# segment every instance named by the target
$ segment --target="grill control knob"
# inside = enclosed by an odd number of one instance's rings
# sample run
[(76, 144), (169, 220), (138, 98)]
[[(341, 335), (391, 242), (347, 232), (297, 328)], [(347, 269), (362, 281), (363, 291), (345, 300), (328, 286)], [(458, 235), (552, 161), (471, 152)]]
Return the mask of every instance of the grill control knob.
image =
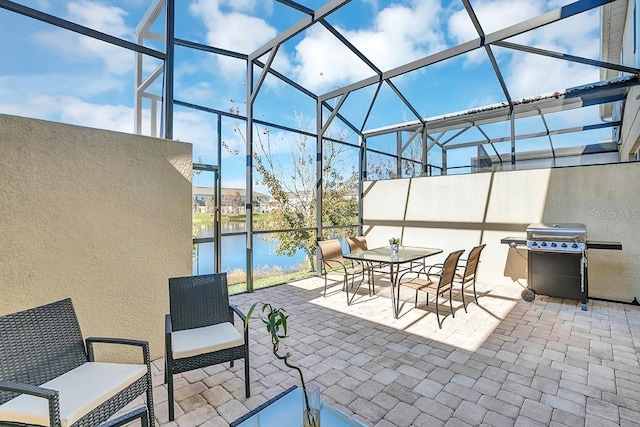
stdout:
[(578, 248), (578, 244), (576, 243), (575, 243), (570, 247), (574, 248)]
[(567, 246), (567, 244), (566, 243), (562, 243), (561, 247), (564, 248), (568, 247)]
[(546, 242), (542, 242), (541, 246), (544, 247), (548, 246), (547, 245)]
[(551, 242), (551, 247), (556, 247), (557, 245), (554, 241), (552, 244)]

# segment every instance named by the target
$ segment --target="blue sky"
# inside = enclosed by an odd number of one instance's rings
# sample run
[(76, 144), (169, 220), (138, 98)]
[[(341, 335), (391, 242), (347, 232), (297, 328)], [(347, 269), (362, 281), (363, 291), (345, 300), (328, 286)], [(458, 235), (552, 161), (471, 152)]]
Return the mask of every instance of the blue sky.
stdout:
[[(133, 133), (133, 100), (134, 56), (131, 52), (14, 14), (0, 9), (0, 112)], [(343, 34), (380, 69), (384, 71), (478, 37), (460, 1), (414, 0), (354, 0), (326, 19)], [(176, 37), (248, 54), (305, 16), (272, 0), (176, 0)], [(479, 50), (397, 78), (393, 82), (422, 115), (434, 116), (505, 101), (484, 51)], [(343, 46), (322, 25), (316, 25), (281, 46), (273, 68), (319, 95), (374, 75), (373, 71)], [(243, 116), (246, 96), (244, 61), (176, 48), (175, 98), (226, 111), (237, 107)], [(497, 48), (493, 49), (513, 99), (547, 93), (599, 80), (599, 69)], [(23, 0), (16, 2), (134, 42), (134, 30), (150, 2), (146, 0)], [(599, 10), (595, 10), (514, 38), (514, 42), (599, 60)], [(297, 128), (299, 114), (310, 119), (313, 127), (315, 104), (310, 99), (269, 76), (256, 101), (257, 118)], [(570, 3), (556, 0), (470, 0), (487, 34)], [(206, 115), (177, 107), (174, 137), (194, 144), (194, 157), (213, 163), (212, 144), (216, 124)], [(389, 88), (384, 88), (365, 128), (374, 128), (415, 119)], [(244, 142), (232, 129), (237, 122), (229, 121), (225, 123), (224, 141), (239, 155), (227, 154), (223, 185), (244, 187)], [(341, 112), (359, 128), (374, 90), (373, 86), (350, 95)], [(286, 135), (270, 134), (284, 154), (290, 146)], [(313, 10), (325, 4), (325, 0), (298, 1)], [(144, 68), (149, 73), (159, 62), (146, 59)], [(567, 120), (575, 120), (575, 116), (594, 112), (576, 112)]]

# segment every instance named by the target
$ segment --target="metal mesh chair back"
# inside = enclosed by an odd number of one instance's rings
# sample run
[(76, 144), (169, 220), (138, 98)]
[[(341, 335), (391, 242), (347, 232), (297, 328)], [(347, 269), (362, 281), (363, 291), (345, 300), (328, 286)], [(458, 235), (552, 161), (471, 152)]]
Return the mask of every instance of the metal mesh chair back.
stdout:
[[(53, 303), (0, 317), (0, 381), (12, 381), (37, 385), (47, 382), (87, 362), (88, 359), (78, 321), (70, 298)], [(15, 397), (15, 393), (0, 392), (0, 404)]]
[(318, 245), (320, 249), (322, 258), (324, 260), (331, 260), (338, 261), (344, 263), (341, 245), (337, 239), (330, 240), (318, 241)]
[(202, 327), (220, 323), (232, 321), (232, 315), (229, 308), (229, 300), (226, 273), (170, 278), (169, 283), (170, 312), (173, 331), (177, 331)]
[(347, 238), (347, 242), (349, 246), (350, 250), (351, 253), (355, 253), (362, 252), (369, 249), (366, 240), (363, 236), (354, 236), (356, 237), (351, 237)]
[(482, 244), (482, 245), (474, 247), (471, 251), (468, 257), (467, 261), (463, 275), (463, 281), (466, 282), (476, 274), (477, 267), (479, 262), (480, 255), (486, 244)]
[(448, 255), (445, 261), (441, 276), (438, 284), (438, 288), (441, 289), (450, 286), (454, 280), (458, 262), (460, 257), (465, 250), (459, 250), (453, 252)]

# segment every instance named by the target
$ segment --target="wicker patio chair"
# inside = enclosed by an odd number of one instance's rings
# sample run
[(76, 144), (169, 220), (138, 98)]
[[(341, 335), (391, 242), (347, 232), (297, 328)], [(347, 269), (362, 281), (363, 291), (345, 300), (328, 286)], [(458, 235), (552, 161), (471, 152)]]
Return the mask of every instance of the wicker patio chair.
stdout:
[(169, 287), (170, 313), (166, 315), (165, 344), (165, 381), (168, 385), (168, 404), (170, 421), (174, 420), (174, 392), (173, 375), (179, 373), (222, 363), (230, 362), (233, 367), (234, 360), (244, 359), (245, 389), (246, 398), (250, 397), (248, 330), (244, 328), (244, 336), (234, 326), (234, 313), (244, 322), (245, 317), (238, 307), (229, 304), (229, 300), (226, 273), (170, 278)]
[[(415, 289), (415, 305), (417, 308), (418, 291), (422, 291), (427, 293), (427, 306), (429, 301), (429, 292), (433, 292), (435, 296), (436, 314), (439, 328), (443, 328), (439, 315), (439, 310), (438, 297), (446, 292), (449, 292), (449, 301), (452, 317), (455, 317), (455, 313), (452, 303), (452, 293), (453, 283), (456, 272), (458, 261), (464, 250), (458, 250), (449, 254), (444, 262), (444, 267), (437, 275), (429, 272), (435, 266), (428, 266), (417, 272), (417, 276), (403, 282), (403, 277), (409, 274), (415, 274), (411, 272), (404, 273), (398, 280), (398, 286), (406, 286)], [(437, 278), (437, 282), (433, 280), (432, 277)]]
[[(124, 339), (91, 337), (83, 339), (71, 299), (67, 299), (0, 317), (0, 426), (23, 426), (81, 427), (102, 425), (122, 408), (146, 392), (146, 406), (110, 421), (105, 425), (116, 426), (139, 417), (145, 427), (149, 419), (154, 421), (152, 386), (149, 349), (147, 341)], [(137, 364), (94, 362), (94, 346), (97, 342), (103, 345), (119, 345), (136, 346), (141, 349), (143, 363)]]
[[(349, 294), (349, 277), (351, 280), (351, 287), (355, 286), (355, 278), (361, 275), (363, 277), (358, 285), (358, 288), (364, 279), (365, 266), (361, 264), (349, 265), (343, 257), (341, 243), (336, 239), (319, 241), (317, 243), (321, 258), (321, 263), (322, 273), (325, 277), (324, 296), (326, 297), (328, 274), (333, 271), (341, 275), (343, 279), (343, 289), (346, 291), (347, 301), (348, 306), (351, 301)], [(357, 290), (357, 287), (354, 291), (354, 296)]]

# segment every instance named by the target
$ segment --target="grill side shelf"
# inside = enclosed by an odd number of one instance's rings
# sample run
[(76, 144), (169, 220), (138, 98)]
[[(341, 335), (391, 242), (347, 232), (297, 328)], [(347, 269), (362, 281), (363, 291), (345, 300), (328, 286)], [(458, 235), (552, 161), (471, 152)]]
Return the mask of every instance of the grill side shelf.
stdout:
[(599, 241), (587, 240), (586, 245), (587, 249), (591, 249), (612, 250), (622, 250), (622, 246), (621, 242), (611, 241)]
[[(587, 240), (586, 245), (587, 249), (608, 250), (622, 250), (622, 243), (617, 241), (603, 241)], [(514, 243), (519, 246), (526, 246), (527, 239), (523, 237), (505, 237), (500, 240), (500, 243), (510, 245), (508, 244)]]
[(500, 240), (501, 245), (502, 244), (509, 244), (514, 243), (519, 246), (525, 246), (527, 241), (527, 239), (523, 237), (506, 237)]

